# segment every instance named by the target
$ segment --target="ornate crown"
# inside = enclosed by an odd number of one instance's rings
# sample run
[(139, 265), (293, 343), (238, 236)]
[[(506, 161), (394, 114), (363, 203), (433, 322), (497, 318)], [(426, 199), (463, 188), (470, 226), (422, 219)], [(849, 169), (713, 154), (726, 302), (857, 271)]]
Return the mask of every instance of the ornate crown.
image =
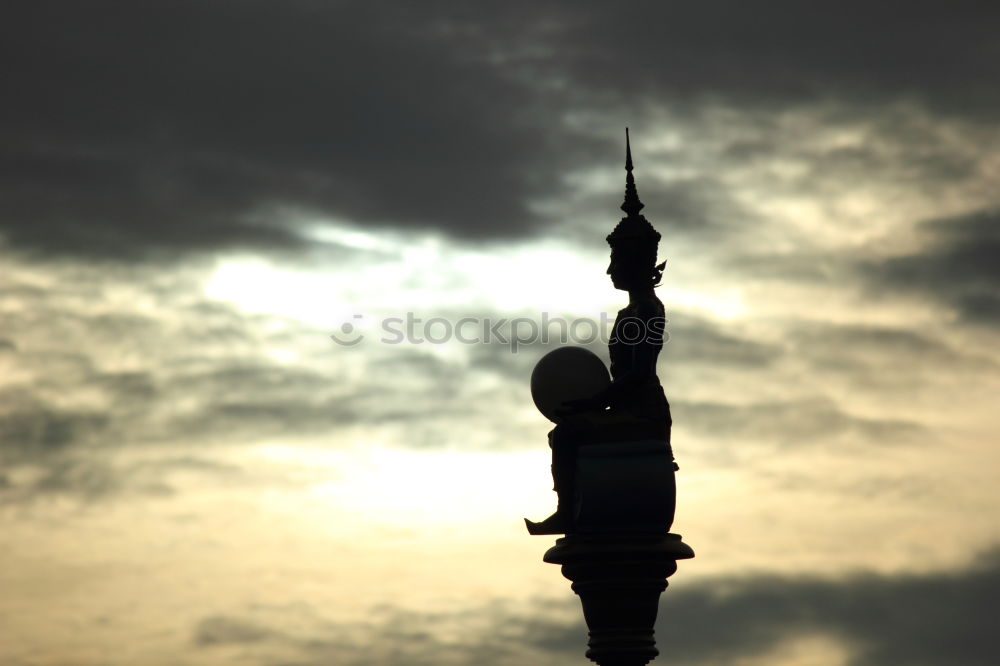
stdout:
[(607, 242), (613, 247), (626, 243), (635, 246), (649, 245), (655, 259), (656, 248), (661, 236), (640, 212), (644, 205), (639, 199), (632, 172), (633, 168), (629, 139), (628, 128), (626, 128), (626, 184), (624, 201), (621, 208), (626, 214), (607, 237)]

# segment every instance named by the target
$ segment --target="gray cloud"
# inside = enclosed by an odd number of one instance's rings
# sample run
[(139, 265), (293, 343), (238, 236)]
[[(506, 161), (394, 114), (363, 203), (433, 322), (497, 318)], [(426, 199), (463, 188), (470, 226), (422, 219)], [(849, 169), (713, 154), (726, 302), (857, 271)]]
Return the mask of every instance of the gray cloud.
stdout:
[(251, 622), (227, 616), (213, 616), (204, 619), (198, 623), (195, 632), (194, 641), (197, 646), (209, 646), (254, 643), (280, 636), (280, 633), (257, 625)]
[(0, 460), (27, 457), (48, 457), (75, 443), (92, 440), (95, 436), (105, 431), (108, 424), (108, 415), (100, 410), (61, 408), (9, 389), (0, 392), (0, 404), (4, 405), (0, 411)]
[[(339, 379), (336, 365), (325, 361), (320, 369), (236, 357), (204, 358), (190, 366), (164, 367), (158, 362), (141, 372), (110, 373), (91, 368), (78, 376), (45, 378), (55, 389), (67, 395), (98, 391), (102, 396), (101, 407), (68, 408), (28, 387), (6, 390), (8, 399), (0, 415), (0, 454), (11, 460), (40, 460), (73, 447), (93, 444), (113, 449), (122, 446), (162, 442), (250, 441), (277, 435), (299, 437), (332, 432), (349, 425), (415, 421), (461, 413), (461, 407), (449, 408), (450, 402), (458, 393), (466, 372), (418, 351), (400, 350), (390, 362), (359, 356), (355, 364), (369, 369), (367, 382)], [(379, 370), (390, 365), (393, 372)]]
[(1000, 322), (1000, 263), (997, 259), (1000, 254), (1000, 213), (995, 210), (985, 210), (961, 216), (924, 222), (923, 229), (930, 235), (930, 241), (923, 249), (907, 255), (892, 257), (878, 263), (870, 263), (862, 266), (873, 287), (931, 298), (939, 302), (947, 309), (957, 313), (967, 322), (994, 325)]
[(773, 364), (780, 359), (785, 352), (779, 344), (760, 342), (748, 337), (739, 335), (739, 330), (727, 330), (720, 324), (681, 313), (671, 315), (667, 330), (669, 337), (666, 353), (670, 364), (711, 364), (717, 367), (755, 368), (760, 369)]
[[(230, 483), (262, 482), (263, 478), (253, 478), (237, 466), (208, 459), (188, 456), (176, 456), (169, 452), (146, 460), (127, 462), (118, 461), (93, 448), (77, 447), (58, 455), (40, 459), (18, 459), (10, 468), (14, 473), (0, 479), (0, 505), (30, 505), (61, 497), (85, 504), (138, 496), (151, 497), (169, 497), (177, 492), (176, 476), (209, 478), (215, 486)], [(266, 479), (267, 483), (274, 484), (277, 479)]]
[(890, 391), (902, 391), (912, 395), (917, 386), (930, 386), (934, 379), (947, 381), (958, 375), (964, 376), (967, 382), (995, 373), (998, 361), (979, 350), (955, 347), (930, 333), (895, 327), (862, 325), (800, 324), (788, 329), (788, 353), (806, 361), (822, 376), (844, 378), (857, 390), (873, 389), (886, 394)]
[(812, 398), (739, 404), (703, 401), (672, 401), (672, 413), (676, 424), (707, 436), (749, 443), (754, 442), (793, 447), (810, 446), (821, 443), (839, 442), (848, 445), (893, 444), (927, 441), (932, 435), (920, 424), (902, 419), (863, 417), (846, 412), (832, 400), (817, 396)]
[[(79, 281), (77, 295), (56, 292), (18, 293), (19, 306), (5, 322), (11, 339), (0, 352), (9, 371), (0, 387), (0, 463), (5, 471), (0, 503), (23, 503), (58, 495), (85, 502), (116, 499), (135, 493), (162, 495), (173, 492), (177, 453), (191, 446), (209, 447), (205, 464), (215, 463), (217, 446), (247, 445), (269, 439), (336, 446), (344, 430), (358, 427), (390, 434), (400, 446), (420, 448), (453, 445), (460, 431), (464, 447), (501, 447), (524, 446), (523, 426), (494, 409), (498, 401), (522, 404), (527, 398), (526, 374), (519, 379), (524, 394), (515, 399), (506, 377), (498, 384), (499, 365), (488, 367), (474, 360), (446, 360), (425, 347), (373, 343), (363, 349), (337, 347), (324, 332), (278, 318), (240, 314), (231, 307), (207, 302), (185, 290), (164, 296), (155, 314), (132, 314), (129, 307), (102, 307), (91, 313), (84, 305), (109, 282)], [(275, 360), (264, 352), (292, 348), (305, 357), (294, 362)], [(214, 483), (223, 475), (234, 480), (228, 469), (207, 470)], [(234, 481), (254, 484), (260, 479), (241, 477)]]

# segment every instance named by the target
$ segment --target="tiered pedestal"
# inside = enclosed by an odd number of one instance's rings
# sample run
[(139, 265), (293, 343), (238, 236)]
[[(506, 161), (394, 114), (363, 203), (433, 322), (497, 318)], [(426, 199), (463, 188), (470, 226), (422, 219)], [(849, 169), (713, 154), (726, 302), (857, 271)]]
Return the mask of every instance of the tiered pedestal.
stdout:
[(656, 619), (660, 594), (667, 586), (667, 578), (677, 571), (677, 560), (695, 557), (693, 550), (675, 534), (640, 534), (612, 533), (608, 534), (574, 534), (559, 539), (544, 555), (544, 562), (562, 565), (562, 574), (572, 582), (572, 590), (580, 596), (589, 633), (587, 657), (601, 666), (643, 666), (660, 654), (655, 645), (653, 625)]

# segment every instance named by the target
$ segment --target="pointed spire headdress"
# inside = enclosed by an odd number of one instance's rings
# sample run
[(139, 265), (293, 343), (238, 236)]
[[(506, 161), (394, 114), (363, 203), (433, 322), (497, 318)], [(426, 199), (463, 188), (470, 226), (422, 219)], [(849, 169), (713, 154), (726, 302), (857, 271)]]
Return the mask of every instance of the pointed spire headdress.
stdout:
[(625, 196), (621, 208), (626, 214), (607, 237), (607, 241), (612, 248), (626, 251), (635, 256), (637, 260), (645, 262), (654, 270), (654, 277), (657, 283), (665, 263), (653, 268), (656, 258), (657, 246), (661, 236), (640, 212), (645, 205), (639, 200), (634, 178), (628, 128), (626, 128), (626, 179)]
[(614, 246), (625, 240), (647, 241), (655, 247), (661, 237), (658, 233), (640, 212), (644, 205), (639, 199), (633, 174), (633, 166), (630, 147), (628, 128), (626, 128), (626, 179), (625, 196), (621, 208), (627, 214), (616, 226), (607, 239), (610, 245)]

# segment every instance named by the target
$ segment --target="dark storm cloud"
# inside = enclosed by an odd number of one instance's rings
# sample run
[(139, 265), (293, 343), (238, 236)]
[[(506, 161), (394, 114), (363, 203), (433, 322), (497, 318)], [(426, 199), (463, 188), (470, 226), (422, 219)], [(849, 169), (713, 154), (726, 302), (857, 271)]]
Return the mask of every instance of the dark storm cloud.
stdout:
[(590, 90), (622, 90), (635, 99), (691, 100), (706, 96), (720, 96), (745, 103), (778, 104), (834, 98), (870, 101), (907, 97), (960, 114), (980, 112), (996, 115), (1000, 94), (994, 84), (1000, 62), (995, 34), (1000, 21), (1000, 9), (982, 2), (957, 2), (944, 6), (934, 1), (881, 3), (776, 1), (765, 3), (748, 3), (737, 0), (714, 0), (684, 4), (653, 2), (631, 3), (628, 8), (593, 2), (582, 12), (579, 3), (554, 14), (554, 22), (563, 26), (556, 32), (553, 56), (568, 64), (574, 83)]
[(24, 4), (5, 18), (2, 37), (8, 68), (2, 116), (3, 231), (16, 246), (48, 251), (113, 256), (245, 246), (278, 249), (300, 243), (294, 229), (258, 221), (260, 207), (306, 209), (354, 219), (426, 226), (438, 224), (464, 237), (522, 232), (532, 218), (521, 197), (530, 186), (530, 158), (543, 148), (539, 133), (524, 122), (530, 106), (524, 88), (488, 62), (490, 54), (431, 15), (389, 5), (368, 8), (362, 3), (187, 2), (149, 5), (109, 1), (92, 3), (52, 2)]
[[(982, 3), (909, 3), (902, 5), (713, 2), (682, 5), (643, 2), (624, 12), (608, 4), (567, 3), (513, 11), (509, 6), (460, 3), (412, 4), (215, 2), (137, 3), (106, 1), (22, 3), (6, 15), (2, 30), (5, 62), (0, 202), (2, 233), (16, 247), (39, 252), (125, 258), (237, 248), (301, 251), (303, 242), (284, 214), (305, 210), (354, 222), (439, 229), (462, 238), (505, 238), (539, 228), (528, 201), (564, 191), (559, 179), (567, 168), (592, 159), (606, 165), (608, 145), (564, 122), (570, 112), (602, 112), (618, 127), (623, 104), (632, 118), (643, 108), (699, 109), (704, 100), (769, 106), (832, 98), (873, 102), (910, 98), (954, 113), (995, 113), (998, 10)], [(692, 224), (706, 217), (704, 183), (692, 183), (662, 207)]]
[(924, 223), (922, 228), (930, 235), (930, 242), (921, 250), (864, 266), (865, 273), (875, 287), (931, 298), (941, 303), (947, 310), (955, 312), (968, 322), (997, 325), (1000, 321), (1000, 210), (987, 210), (952, 218), (935, 220)]
[(848, 666), (880, 666), (887, 664), (985, 666), (995, 660), (992, 624), (994, 620), (993, 601), (1000, 588), (1000, 553), (993, 551), (968, 570), (889, 576), (867, 575), (840, 580), (814, 580), (767, 576), (754, 580), (719, 581), (702, 586), (682, 587), (680, 583), (665, 592), (657, 629), (665, 654), (683, 664), (730, 663), (736, 659), (764, 653), (786, 640), (802, 634), (821, 634), (844, 644), (849, 650)]
[[(1000, 591), (1000, 557), (995, 551), (981, 558), (971, 568), (916, 574), (881, 575), (865, 574), (833, 579), (765, 575), (755, 578), (712, 579), (687, 584), (679, 575), (663, 594), (656, 629), (657, 644), (665, 661), (686, 666), (739, 664), (752, 657), (764, 657), (787, 641), (819, 634), (845, 649), (848, 666), (882, 666), (886, 664), (988, 666), (996, 660), (993, 633), (995, 598)], [(389, 663), (454, 664), (577, 663), (586, 648), (586, 630), (580, 618), (579, 605), (567, 587), (565, 602), (531, 603), (532, 613), (498, 602), (450, 613), (381, 609), (366, 623), (332, 625), (310, 612), (308, 622), (296, 618), (295, 631), (283, 631), (280, 614), (269, 617), (267, 623), (240, 616), (212, 616), (197, 624), (192, 641), (203, 651), (227, 645), (241, 645), (253, 655), (253, 664), (316, 664), (334, 662), (359, 666)], [(277, 648), (295, 655), (281, 662), (269, 657)]]

